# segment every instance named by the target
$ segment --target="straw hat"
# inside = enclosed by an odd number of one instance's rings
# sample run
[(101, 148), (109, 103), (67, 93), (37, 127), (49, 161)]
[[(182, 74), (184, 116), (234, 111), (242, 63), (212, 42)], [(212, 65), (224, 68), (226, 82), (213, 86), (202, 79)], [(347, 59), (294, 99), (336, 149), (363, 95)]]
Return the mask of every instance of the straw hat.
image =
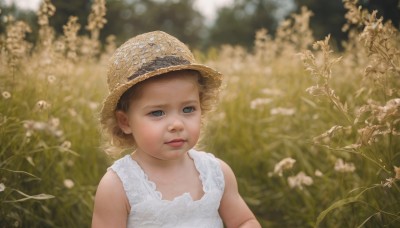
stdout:
[(198, 71), (204, 79), (207, 88), (214, 89), (218, 89), (221, 84), (222, 74), (209, 67), (201, 64), (196, 63), (193, 55), (190, 51), (187, 46), (174, 37), (164, 32), (158, 31), (145, 33), (132, 38), (119, 47), (111, 58), (110, 63), (109, 70), (107, 74), (107, 81), (109, 89), (109, 94), (104, 101), (100, 116), (100, 123), (105, 124), (110, 118), (114, 118), (115, 109), (120, 98), (124, 92), (134, 85), (149, 78), (162, 74), (173, 71), (189, 69)]

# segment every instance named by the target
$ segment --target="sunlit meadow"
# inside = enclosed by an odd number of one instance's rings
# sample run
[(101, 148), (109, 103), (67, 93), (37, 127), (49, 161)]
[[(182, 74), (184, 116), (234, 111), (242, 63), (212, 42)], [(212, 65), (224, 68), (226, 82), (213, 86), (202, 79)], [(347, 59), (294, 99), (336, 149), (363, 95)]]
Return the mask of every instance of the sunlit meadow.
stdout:
[[(331, 47), (332, 42), (328, 34), (324, 40), (314, 41), (308, 22), (313, 13), (305, 8), (281, 24), (274, 38), (265, 30), (256, 31), (253, 51), (235, 46), (224, 46), (204, 53), (194, 52), (200, 61), (217, 69), (225, 75), (224, 86), (218, 107), (209, 117), (200, 147), (215, 154), (230, 164), (238, 179), (239, 190), (264, 227), (399, 227), (400, 221), (400, 34), (390, 23), (386, 23), (373, 12), (368, 12), (356, 6), (356, 0), (345, 1), (347, 23), (342, 29), (350, 35), (341, 52)], [(108, 58), (115, 48), (112, 35), (103, 44), (98, 39), (106, 11), (104, 0), (95, 0), (86, 25), (79, 25), (73, 16), (64, 27), (64, 36), (55, 36), (49, 22), (56, 11), (50, 0), (46, 0), (38, 12), (39, 20), (38, 42), (33, 44), (26, 41), (26, 34), (32, 32), (28, 25), (7, 15), (0, 15), (8, 29), (0, 38), (0, 227), (90, 227), (94, 195), (98, 181), (112, 161), (101, 150), (101, 135), (98, 124), (98, 114), (102, 100), (107, 92), (105, 77)], [(89, 30), (90, 36), (77, 36), (79, 29)]]

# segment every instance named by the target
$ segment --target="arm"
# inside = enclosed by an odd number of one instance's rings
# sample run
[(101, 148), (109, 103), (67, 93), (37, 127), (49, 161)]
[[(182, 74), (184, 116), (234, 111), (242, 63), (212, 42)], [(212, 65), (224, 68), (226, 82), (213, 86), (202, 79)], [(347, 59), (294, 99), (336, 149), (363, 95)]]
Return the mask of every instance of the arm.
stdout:
[(238, 187), (237, 183), (236, 178), (231, 168), (224, 162), (220, 160), (222, 170), (224, 174), (225, 180), (225, 188), (223, 196), (221, 202), (219, 210), (220, 215), (225, 224), (229, 228), (233, 227), (250, 228), (257, 228), (261, 227), (261, 226), (245, 202), (240, 195), (238, 191)]
[(122, 183), (119, 178), (114, 172), (110, 170), (104, 175), (99, 184), (96, 194), (94, 204), (94, 208), (92, 220), (92, 228), (113, 227), (119, 228), (126, 227), (127, 223), (127, 218), (130, 210), (130, 206), (124, 190)]

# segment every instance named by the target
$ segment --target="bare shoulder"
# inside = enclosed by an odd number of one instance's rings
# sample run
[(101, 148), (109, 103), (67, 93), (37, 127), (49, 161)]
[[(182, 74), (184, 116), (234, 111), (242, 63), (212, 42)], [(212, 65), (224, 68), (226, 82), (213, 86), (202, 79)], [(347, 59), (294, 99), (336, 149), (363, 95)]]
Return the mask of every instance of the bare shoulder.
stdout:
[(121, 184), (122, 187), (122, 183), (119, 178), (117, 174), (111, 169), (109, 169), (104, 175), (100, 181), (99, 183), (99, 187), (106, 187), (110, 185), (111, 184)]
[(221, 166), (222, 171), (224, 175), (225, 183), (225, 188), (223, 196), (221, 200), (219, 211), (221, 217), (226, 227), (242, 227), (257, 228), (261, 226), (256, 219), (254, 215), (243, 199), (239, 193), (237, 182), (234, 172), (228, 164), (222, 160), (219, 159)]
[(100, 182), (97, 189), (95, 198), (93, 214), (92, 223), (92, 227), (126, 227), (126, 222), (130, 207), (126, 194), (124, 190), (123, 185), (117, 174), (114, 171), (110, 170), (105, 173)]
[(224, 175), (226, 181), (228, 180), (230, 182), (232, 181), (236, 183), (236, 178), (234, 173), (230, 166), (224, 161), (218, 158), (217, 158), (221, 166), (221, 169)]
[(238, 191), (238, 187), (236, 177), (233, 170), (232, 169), (226, 162), (218, 158), (224, 177), (225, 183), (225, 187), (224, 196), (226, 193), (231, 194), (232, 194), (240, 196)]

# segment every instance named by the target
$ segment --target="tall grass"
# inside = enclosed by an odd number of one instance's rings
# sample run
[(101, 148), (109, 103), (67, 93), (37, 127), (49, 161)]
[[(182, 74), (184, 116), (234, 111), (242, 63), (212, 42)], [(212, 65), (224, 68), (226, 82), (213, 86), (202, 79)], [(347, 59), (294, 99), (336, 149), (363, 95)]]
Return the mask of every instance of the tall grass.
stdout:
[[(400, 155), (400, 48), (399, 32), (388, 23), (384, 24), (374, 13), (359, 9), (355, 1), (345, 1), (347, 24), (342, 28), (350, 34), (342, 52), (335, 52), (329, 45), (330, 37), (320, 41), (314, 41), (308, 23), (312, 13), (305, 8), (281, 24), (275, 37), (271, 37), (266, 30), (257, 31), (253, 51), (248, 53), (243, 47), (227, 46), (196, 54), (199, 60), (225, 73), (224, 87), (219, 106), (210, 116), (201, 146), (226, 161), (236, 173), (240, 192), (265, 227), (394, 227), (400, 223)], [(1, 34), (0, 85), (0, 211), (0, 227), (90, 227), (94, 195), (98, 181), (112, 161), (99, 149), (100, 139), (97, 114), (106, 93), (105, 72), (108, 57), (115, 48), (112, 36), (107, 44), (98, 43), (98, 34), (104, 23), (104, 1), (95, 1), (88, 25), (82, 27), (73, 16), (64, 27), (64, 36), (56, 37), (48, 22), (56, 12), (50, 1), (46, 0), (38, 12), (40, 29), (38, 43), (32, 44), (25, 41), (25, 34), (31, 30), (25, 23), (7, 18), (7, 33)], [(77, 36), (78, 29), (89, 29), (90, 37)]]
[(217, 113), (208, 125), (206, 142), (209, 150), (228, 161), (234, 168), (239, 179), (240, 188), (247, 201), (266, 226), (281, 227), (396, 227), (400, 222), (399, 166), (400, 162), (400, 89), (399, 32), (389, 23), (383, 24), (381, 19), (376, 18), (376, 12), (367, 12), (358, 7), (355, 1), (345, 1), (347, 23), (343, 29), (349, 31), (349, 40), (344, 45), (345, 51), (336, 54), (329, 45), (329, 35), (325, 40), (313, 42), (308, 25), (310, 12), (303, 8), (301, 13), (282, 23), (274, 40), (263, 29), (257, 33), (254, 52), (249, 54), (239, 47), (225, 47), (214, 61), (210, 62), (226, 74), (226, 88)]
[[(0, 182), (2, 186), (0, 194), (0, 227), (90, 227), (94, 193), (99, 180), (109, 161), (98, 149), (100, 138), (98, 128), (97, 114), (102, 97), (106, 94), (104, 73), (105, 64), (102, 56), (96, 57), (96, 48), (97, 40), (90, 37), (78, 37), (77, 32), (80, 26), (76, 24), (76, 18), (72, 17), (64, 28), (65, 36), (55, 37), (52, 29), (47, 25), (55, 11), (54, 6), (46, 0), (39, 11), (40, 38), (37, 44), (29, 44), (24, 39), (26, 32), (30, 32), (29, 27), (22, 22), (7, 18), (7, 33), (1, 35), (1, 45), (0, 88), (2, 95), (0, 103)], [(95, 25), (90, 29), (96, 29)]]

